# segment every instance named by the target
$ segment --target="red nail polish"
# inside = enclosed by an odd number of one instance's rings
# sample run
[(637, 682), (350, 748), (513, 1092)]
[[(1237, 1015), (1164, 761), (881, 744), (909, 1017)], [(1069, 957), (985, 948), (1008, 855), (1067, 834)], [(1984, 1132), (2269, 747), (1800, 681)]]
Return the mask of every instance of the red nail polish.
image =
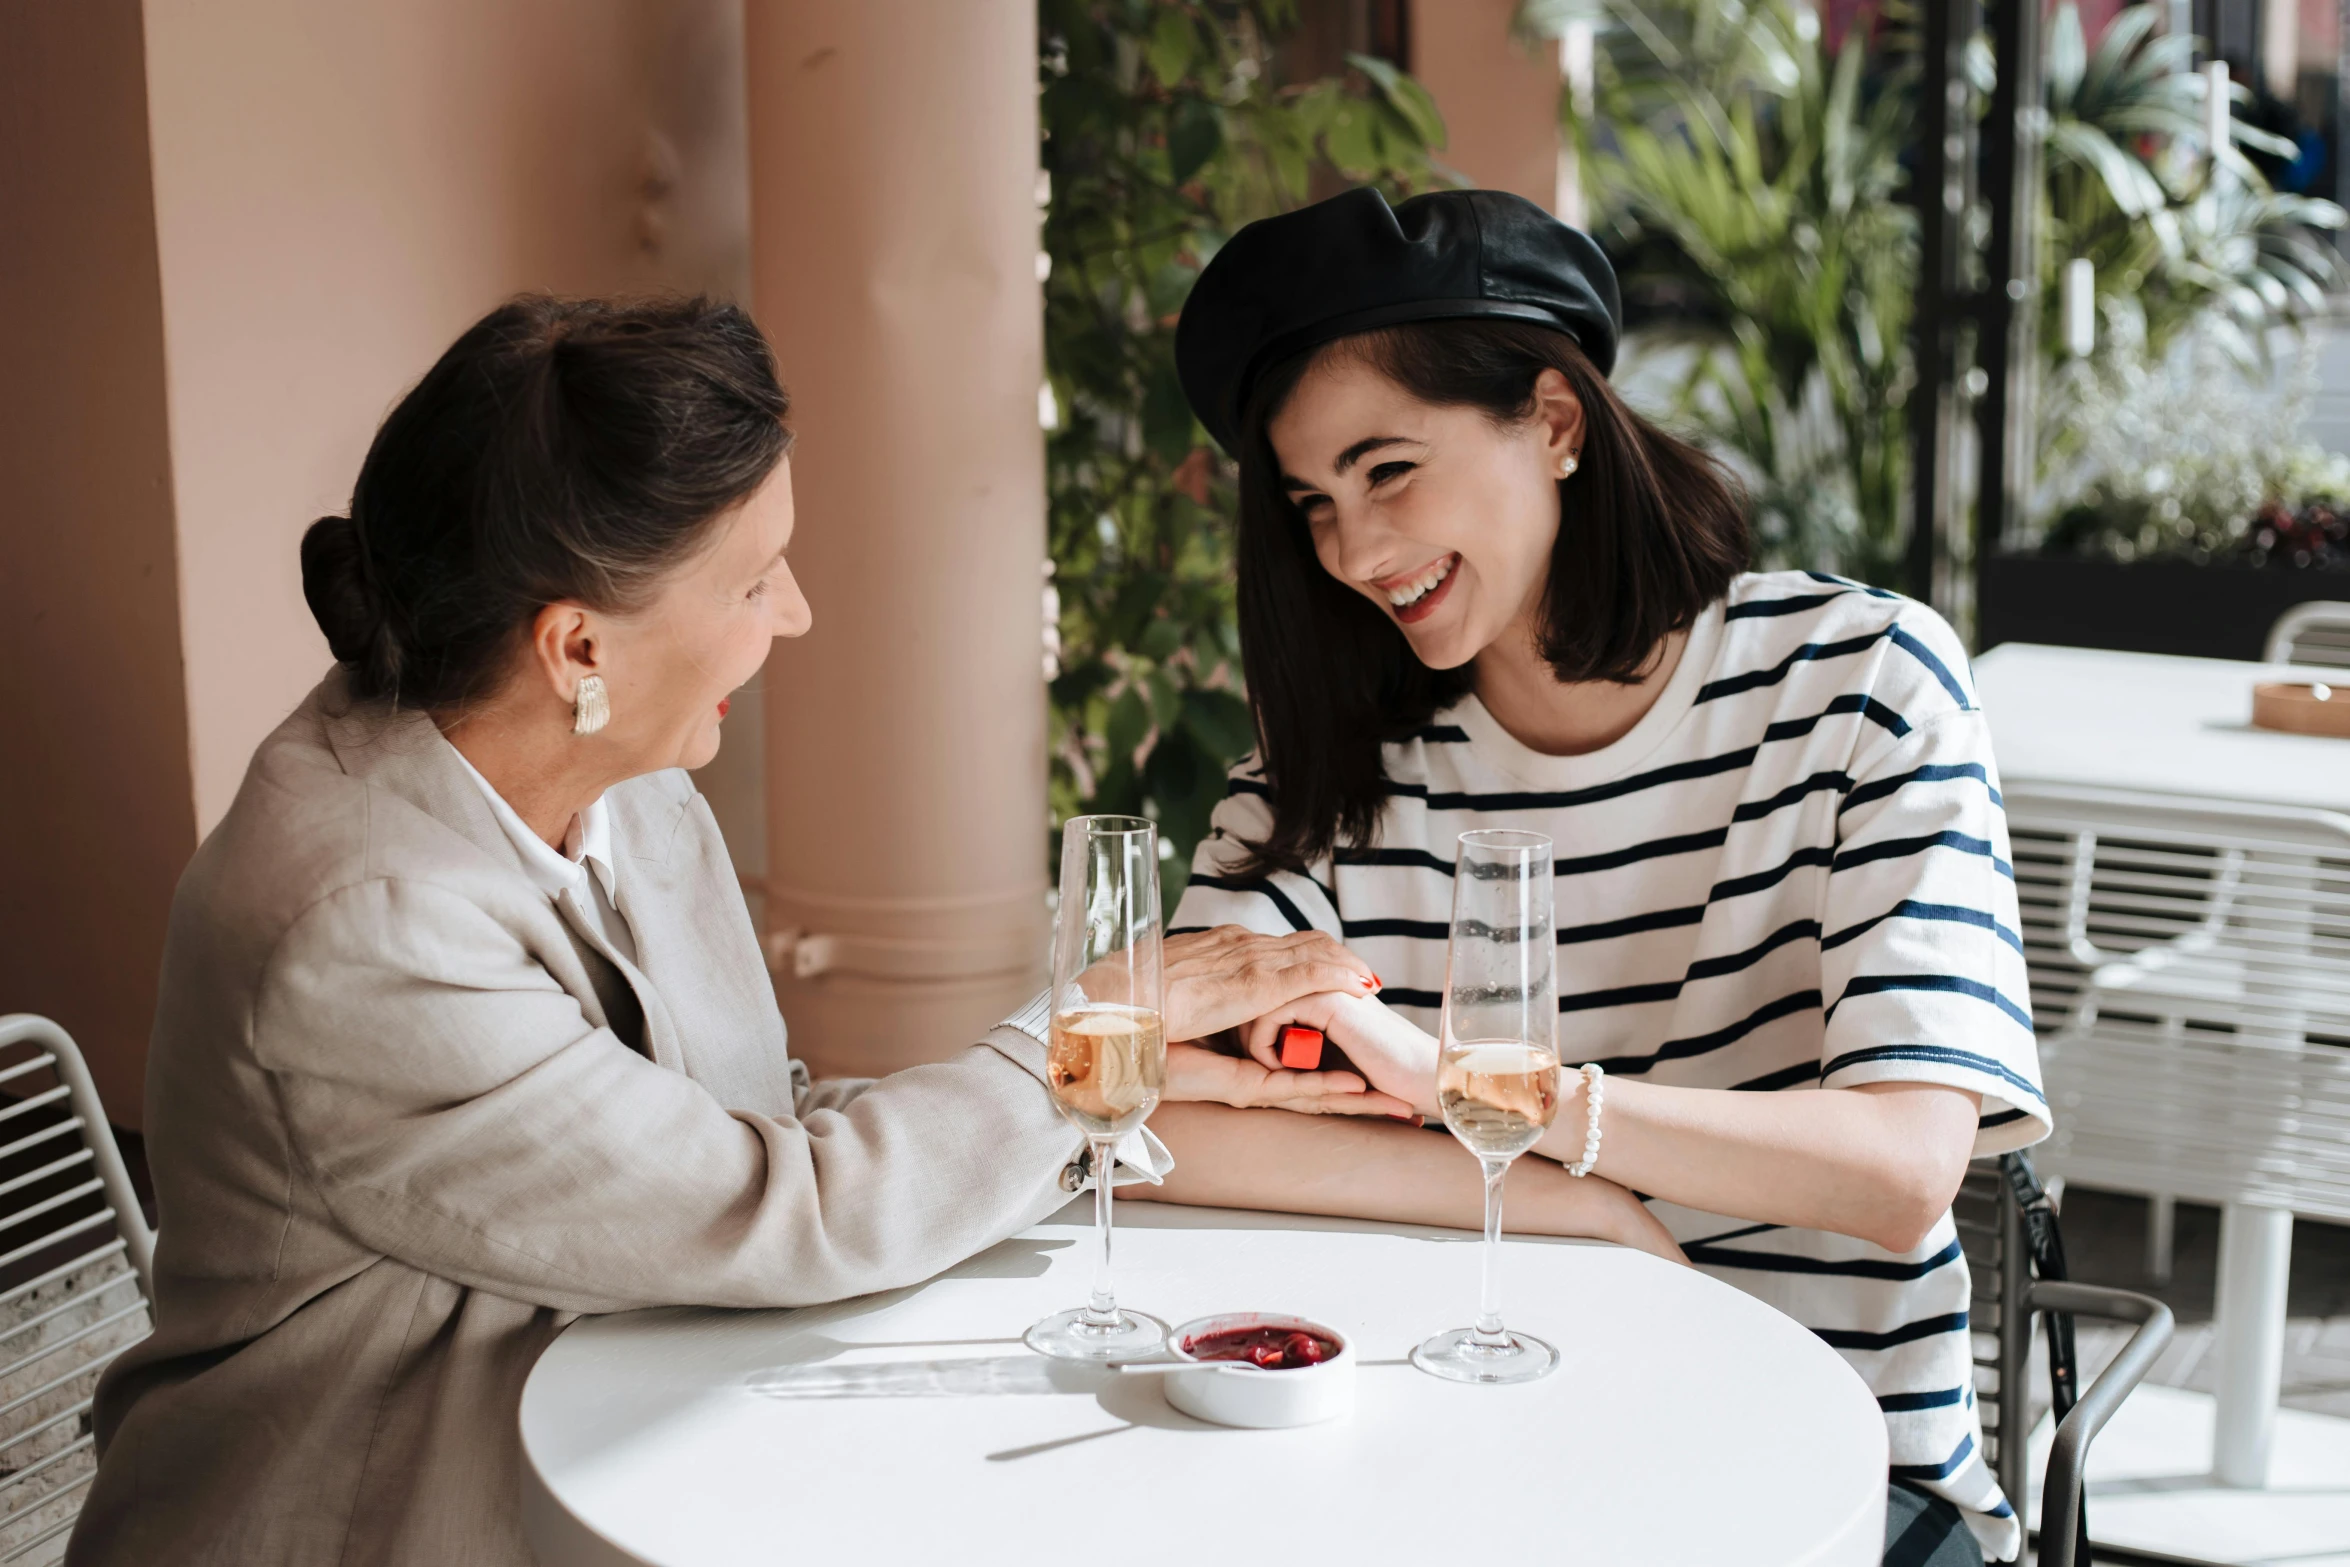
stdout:
[(1312, 1071), (1319, 1067), (1324, 1045), (1324, 1035), (1318, 1030), (1295, 1025), (1282, 1028), (1279, 1038), (1279, 1054), (1282, 1067), (1289, 1070)]

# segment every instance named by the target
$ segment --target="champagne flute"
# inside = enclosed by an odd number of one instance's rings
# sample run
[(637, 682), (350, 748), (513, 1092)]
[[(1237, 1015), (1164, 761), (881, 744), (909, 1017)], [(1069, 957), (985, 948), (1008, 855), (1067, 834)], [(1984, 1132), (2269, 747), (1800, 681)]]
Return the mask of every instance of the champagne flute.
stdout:
[(1163, 1347), (1167, 1329), (1159, 1320), (1118, 1308), (1111, 1282), (1112, 1193), (1115, 1143), (1147, 1118), (1162, 1096), (1166, 1064), (1157, 833), (1153, 822), (1130, 816), (1075, 817), (1065, 824), (1053, 968), (1053, 1011), (1047, 1067), (1048, 1084), (1061, 1113), (1086, 1135), (1095, 1182), (1098, 1254), (1089, 1304), (1045, 1318), (1029, 1329), (1024, 1340), (1034, 1351), (1058, 1358), (1106, 1363), (1148, 1356)]
[(1514, 1383), (1538, 1379), (1556, 1368), (1559, 1352), (1544, 1340), (1503, 1328), (1497, 1301), (1503, 1184), (1510, 1162), (1539, 1141), (1556, 1116), (1560, 1095), (1553, 905), (1553, 843), (1546, 835), (1512, 830), (1483, 830), (1460, 835), (1440, 1035), (1437, 1093), (1446, 1127), (1479, 1161), (1484, 1174), (1485, 1222), (1480, 1310), (1474, 1326), (1436, 1334), (1412, 1351), (1413, 1364), (1438, 1377), (1470, 1383)]

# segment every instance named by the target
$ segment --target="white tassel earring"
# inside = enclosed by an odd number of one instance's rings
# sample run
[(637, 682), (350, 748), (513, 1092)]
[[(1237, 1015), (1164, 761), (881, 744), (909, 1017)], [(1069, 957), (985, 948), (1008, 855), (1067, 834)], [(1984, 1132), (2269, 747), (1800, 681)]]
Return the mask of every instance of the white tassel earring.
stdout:
[(581, 736), (591, 735), (603, 729), (609, 721), (611, 712), (606, 685), (600, 675), (588, 674), (581, 678), (576, 687), (574, 707), (574, 734)]
[(1563, 480), (1571, 477), (1578, 471), (1579, 465), (1578, 457), (1571, 453), (1561, 458), (1559, 466), (1559, 478)]

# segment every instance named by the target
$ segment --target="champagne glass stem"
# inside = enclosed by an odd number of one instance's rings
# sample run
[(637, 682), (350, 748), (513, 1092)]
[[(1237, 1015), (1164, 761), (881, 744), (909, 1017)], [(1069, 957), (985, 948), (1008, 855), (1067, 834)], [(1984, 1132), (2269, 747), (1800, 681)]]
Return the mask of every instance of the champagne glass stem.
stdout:
[(1088, 1139), (1096, 1192), (1096, 1215), (1098, 1251), (1088, 1313), (1089, 1319), (1099, 1326), (1116, 1325), (1118, 1314), (1112, 1283), (1112, 1213), (1115, 1140), (1093, 1136)]
[(1483, 1253), (1480, 1308), (1474, 1332), (1478, 1341), (1499, 1346), (1508, 1342), (1498, 1307), (1498, 1266), (1504, 1181), (1511, 1161), (1505, 1159), (1481, 1159), (1484, 1181), (1485, 1241)]

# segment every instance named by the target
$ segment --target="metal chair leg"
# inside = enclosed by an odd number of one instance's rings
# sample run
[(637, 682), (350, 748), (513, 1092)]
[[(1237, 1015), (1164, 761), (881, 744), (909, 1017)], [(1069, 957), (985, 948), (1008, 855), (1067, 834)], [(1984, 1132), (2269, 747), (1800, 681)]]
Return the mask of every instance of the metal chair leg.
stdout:
[(2176, 1199), (2168, 1194), (2154, 1194), (2149, 1197), (2147, 1225), (2145, 1270), (2149, 1280), (2156, 1284), (2168, 1284), (2172, 1279), (2174, 1263)]

